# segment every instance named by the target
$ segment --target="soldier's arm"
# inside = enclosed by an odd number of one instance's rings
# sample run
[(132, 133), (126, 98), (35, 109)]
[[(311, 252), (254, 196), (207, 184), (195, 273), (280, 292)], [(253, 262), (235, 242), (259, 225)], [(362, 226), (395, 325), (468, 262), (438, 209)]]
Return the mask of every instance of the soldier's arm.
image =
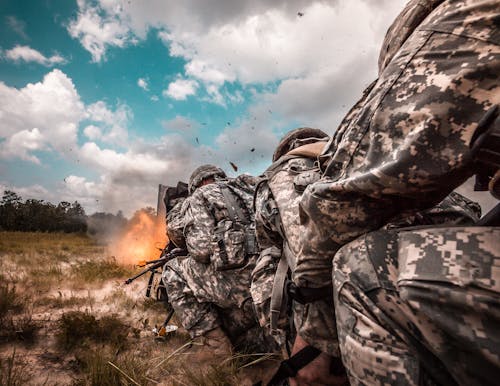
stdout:
[(184, 233), (187, 248), (190, 257), (202, 263), (206, 264), (210, 263), (210, 258), (213, 252), (212, 241), (212, 237), (214, 233), (215, 221), (206, 205), (206, 203), (201, 194), (196, 194), (199, 192), (195, 192), (188, 200), (190, 201), (186, 206)]
[[(338, 147), (332, 154), (323, 179), (307, 188), (300, 204), (303, 247), (299, 255), (294, 280), (300, 287), (325, 287), (331, 284), (331, 260), (340, 247), (358, 236), (382, 226), (402, 212), (423, 210), (436, 204), (475, 172), (469, 145), (480, 120), (492, 106), (500, 103), (498, 76), (500, 69), (500, 46), (497, 32), (488, 22), (493, 13), (490, 2), (475, 4), (468, 9), (457, 8), (453, 14), (443, 11), (454, 6), (446, 3), (427, 19), (424, 25), (408, 39), (385, 69), (357, 116), (350, 122)], [(449, 26), (453, 27), (451, 33), (444, 32)]]

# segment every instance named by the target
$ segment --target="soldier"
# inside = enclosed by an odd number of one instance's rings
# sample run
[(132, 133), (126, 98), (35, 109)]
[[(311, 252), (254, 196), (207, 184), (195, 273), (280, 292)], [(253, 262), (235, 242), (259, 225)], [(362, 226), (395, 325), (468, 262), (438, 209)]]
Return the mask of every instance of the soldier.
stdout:
[[(396, 41), (395, 47), (382, 52), (380, 77), (351, 119), (344, 121), (341, 139), (327, 146), (322, 156), (323, 178), (306, 189), (300, 204), (301, 221), (304, 227), (293, 280), (298, 288), (332, 288), (332, 258), (340, 248), (359, 236), (365, 235), (340, 250), (333, 263), (337, 325), (340, 340), (342, 357), (352, 384), (417, 384), (429, 380), (439, 384), (495, 384), (500, 373), (499, 298), (499, 274), (497, 269), (500, 249), (498, 228), (425, 229), (412, 232), (383, 231), (366, 234), (393, 221), (413, 215), (420, 209), (431, 207), (477, 171), (470, 145), (478, 127), (491, 125), (493, 115), (487, 111), (500, 102), (498, 76), (500, 72), (499, 25), (500, 0), (416, 1), (410, 2), (389, 31), (386, 42)], [(428, 15), (414, 23), (415, 30), (402, 34), (401, 20), (412, 15), (418, 4), (427, 4)]]
[[(261, 252), (252, 275), (251, 291), (260, 324), (272, 334), (281, 346), (283, 353), (287, 342), (292, 340), (295, 335), (295, 331), (289, 320), (292, 304), (287, 304), (286, 281), (295, 266), (295, 256), (300, 247), (298, 237), (299, 222), (298, 203), (301, 195), (306, 186), (319, 178), (319, 171), (316, 161), (329, 136), (319, 129), (299, 128), (290, 132), (283, 137), (273, 155), (273, 164), (267, 169), (257, 187), (254, 200), (257, 238)], [(321, 331), (327, 344), (317, 347), (318, 352), (312, 351), (308, 359), (312, 360), (319, 354), (316, 361), (327, 369), (325, 376), (337, 380), (329, 371), (331, 362), (337, 358), (337, 364), (341, 366), (340, 357), (334, 320), (329, 317), (332, 304), (327, 301), (320, 301), (304, 307), (299, 302), (293, 302), (295, 325), (301, 326), (296, 339), (301, 340), (307, 346), (308, 337), (316, 332), (310, 322), (316, 318), (327, 320), (326, 328)], [(295, 353), (287, 362), (288, 366), (282, 365), (271, 383), (276, 383), (295, 374), (284, 370), (292, 368), (296, 357)]]
[(199, 338), (216, 353), (229, 354), (233, 345), (239, 349), (262, 349), (263, 340), (261, 330), (258, 326), (253, 311), (249, 288), (251, 272), (255, 265), (256, 248), (252, 199), (255, 180), (248, 176), (241, 176), (235, 179), (228, 179), (223, 170), (211, 165), (202, 165), (192, 173), (189, 183), (190, 196), (182, 206), (183, 218), (182, 224), (185, 243), (189, 254), (187, 258), (173, 260), (166, 264), (163, 276), (169, 299), (181, 322), (193, 339)]

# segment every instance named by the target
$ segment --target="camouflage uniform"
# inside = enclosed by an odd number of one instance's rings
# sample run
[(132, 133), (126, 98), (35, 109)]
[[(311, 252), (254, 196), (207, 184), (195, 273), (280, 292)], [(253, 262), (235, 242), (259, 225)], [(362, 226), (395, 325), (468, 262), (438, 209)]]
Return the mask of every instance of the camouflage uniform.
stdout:
[[(323, 153), (324, 178), (307, 188), (300, 205), (301, 217), (304, 229), (294, 280), (299, 287), (321, 287), (330, 285), (332, 258), (341, 247), (361, 235), (365, 235), (340, 250), (334, 261), (334, 277), (337, 326), (341, 342), (342, 355), (352, 383), (419, 383), (422, 367), (437, 381), (442, 383), (487, 384), (496, 382), (500, 366), (500, 339), (498, 331), (499, 320), (498, 269), (499, 244), (498, 229), (465, 228), (458, 230), (444, 228), (424, 229), (418, 232), (390, 232), (366, 233), (434, 205), (475, 172), (469, 144), (481, 118), (490, 107), (500, 102), (498, 76), (500, 72), (499, 23), (500, 0), (458, 0), (441, 2), (417, 27), (387, 61), (377, 82), (356, 111), (341, 129), (342, 136)], [(398, 27), (388, 31), (397, 36)]]
[[(221, 184), (228, 181), (218, 180), (214, 183), (198, 187), (183, 205), (184, 215), (183, 224), (185, 241), (189, 255), (186, 259), (175, 259), (166, 264), (164, 272), (164, 281), (170, 301), (184, 326), (193, 338), (203, 335), (219, 326), (227, 333), (233, 344), (240, 347), (261, 344), (263, 340), (261, 332), (257, 325), (251, 302), (249, 289), (251, 272), (255, 265), (255, 256), (249, 259), (243, 267), (224, 271), (217, 270), (213, 262), (215, 251), (214, 236), (217, 224), (229, 218), (227, 206), (221, 191)], [(251, 185), (248, 191), (240, 190), (238, 194), (244, 202), (249, 214), (253, 220)]]
[(181, 248), (185, 248), (185, 240), (183, 232), (184, 230), (184, 217), (186, 209), (185, 198), (177, 202), (170, 211), (168, 211), (166, 218), (167, 226), (166, 230), (168, 239), (175, 244), (176, 247)]
[[(293, 272), (296, 264), (295, 257), (299, 250), (299, 221), (298, 204), (302, 193), (306, 186), (319, 178), (319, 171), (314, 158), (301, 155), (285, 155), (276, 160), (273, 164), (264, 174), (266, 178), (258, 185), (255, 195), (255, 217), (257, 238), (261, 252), (252, 275), (251, 291), (261, 326), (270, 330), (270, 301), (275, 279), (276, 269), (282, 256), (286, 259), (289, 269)], [(306, 342), (312, 336), (318, 333), (316, 326), (310, 322), (322, 318), (325, 328), (321, 329), (322, 338), (316, 348), (332, 356), (340, 357), (334, 320), (330, 316), (332, 305), (331, 300), (322, 300), (305, 306), (293, 301), (294, 325), (300, 327), (297, 332)], [(300, 143), (316, 143), (322, 147), (326, 143), (327, 135), (315, 129), (311, 129), (311, 138), (304, 137)], [(285, 308), (281, 313), (281, 319), (278, 327), (282, 329), (289, 328)], [(283, 333), (278, 339), (283, 344)], [(319, 138), (312, 137), (312, 133), (316, 134)], [(297, 147), (296, 151), (305, 147)], [(320, 137), (325, 141), (319, 141)]]

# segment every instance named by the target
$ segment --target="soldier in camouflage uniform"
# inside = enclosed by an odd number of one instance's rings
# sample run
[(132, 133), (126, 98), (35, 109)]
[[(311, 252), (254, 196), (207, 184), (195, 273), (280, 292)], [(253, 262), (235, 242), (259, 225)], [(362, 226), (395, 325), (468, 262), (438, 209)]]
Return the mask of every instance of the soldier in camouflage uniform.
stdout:
[[(247, 244), (241, 238), (248, 233), (254, 234), (252, 202), (254, 185), (254, 180), (248, 176), (238, 177), (238, 181), (227, 179), (225, 173), (215, 166), (203, 165), (195, 170), (190, 179), (189, 188), (191, 195), (184, 203), (181, 211), (183, 215), (182, 224), (184, 237), (189, 256), (183, 259), (175, 259), (166, 264), (163, 276), (169, 299), (183, 325), (193, 338), (202, 337), (205, 344), (216, 352), (230, 353), (231, 343), (239, 349), (262, 349), (263, 336), (254, 316), (249, 288), (251, 272), (255, 265), (256, 251), (242, 251), (237, 249)], [(250, 223), (248, 231), (233, 231), (237, 226), (230, 218), (231, 206), (241, 205)], [(224, 193), (230, 188), (236, 204), (228, 204)], [(224, 266), (224, 259), (229, 260), (229, 264)], [(246, 226), (245, 219), (240, 219)]]
[[(418, 384), (429, 379), (440, 384), (495, 384), (500, 376), (499, 281), (500, 230), (496, 228), (429, 228), (416, 231), (371, 231), (413, 215), (420, 209), (432, 206), (476, 172), (470, 147), (471, 141), (480, 121), (489, 109), (500, 102), (498, 75), (500, 71), (500, 0), (417, 1), (410, 2), (390, 29), (382, 52), (380, 77), (338, 132), (342, 134), (329, 144), (321, 157), (323, 178), (306, 189), (300, 204), (301, 220), (303, 225), (302, 248), (297, 257), (294, 281), (299, 288), (319, 288), (332, 286), (332, 259), (337, 251), (333, 264), (335, 310), (343, 360), (352, 384)], [(412, 19), (419, 4), (425, 4), (429, 15)], [(402, 25), (415, 25), (415, 30), (402, 32)], [(406, 24), (400, 21), (409, 18), (416, 22)]]
[[(284, 289), (287, 272), (293, 272), (296, 261), (295, 255), (299, 252), (299, 223), (298, 202), (306, 186), (319, 178), (319, 171), (316, 160), (328, 139), (328, 135), (318, 129), (306, 128), (297, 128), (284, 136), (273, 155), (273, 164), (267, 169), (257, 187), (255, 194), (255, 210), (256, 232), (261, 252), (252, 275), (251, 293), (261, 326), (271, 332), (285, 352), (285, 339), (290, 339), (295, 333), (294, 329), (287, 333), (292, 336), (286, 336), (285, 331), (294, 327), (289, 325), (288, 315), (291, 299), (286, 299), (286, 294), (273, 303), (273, 295)], [(320, 300), (305, 307), (297, 302), (293, 302), (293, 314), (295, 325), (300, 326), (297, 339), (303, 341), (305, 346), (311, 335), (317, 335), (316, 326), (310, 322), (319, 318), (325, 321), (325, 328), (320, 331), (323, 337), (320, 343), (327, 343), (317, 347), (322, 353), (317, 360), (329, 369), (331, 357), (340, 357), (334, 320), (330, 317), (332, 305), (331, 300)], [(303, 318), (306, 322), (302, 323)]]

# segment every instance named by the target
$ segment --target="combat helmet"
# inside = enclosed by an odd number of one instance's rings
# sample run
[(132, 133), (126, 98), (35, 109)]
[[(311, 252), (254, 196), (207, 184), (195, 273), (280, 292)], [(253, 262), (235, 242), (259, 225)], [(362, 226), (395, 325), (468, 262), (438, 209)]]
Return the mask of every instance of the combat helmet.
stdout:
[(192, 194), (196, 188), (200, 186), (203, 180), (211, 177), (216, 178), (214, 177), (226, 178), (226, 173), (222, 169), (210, 164), (206, 164), (198, 167), (193, 171), (190, 177), (189, 182), (189, 193)]
[(282, 138), (275, 151), (272, 158), (273, 162), (274, 162), (287, 153), (291, 150), (298, 147), (306, 144), (323, 140), (327, 139), (329, 136), (321, 130), (319, 129), (305, 127), (301, 127), (290, 131)]

